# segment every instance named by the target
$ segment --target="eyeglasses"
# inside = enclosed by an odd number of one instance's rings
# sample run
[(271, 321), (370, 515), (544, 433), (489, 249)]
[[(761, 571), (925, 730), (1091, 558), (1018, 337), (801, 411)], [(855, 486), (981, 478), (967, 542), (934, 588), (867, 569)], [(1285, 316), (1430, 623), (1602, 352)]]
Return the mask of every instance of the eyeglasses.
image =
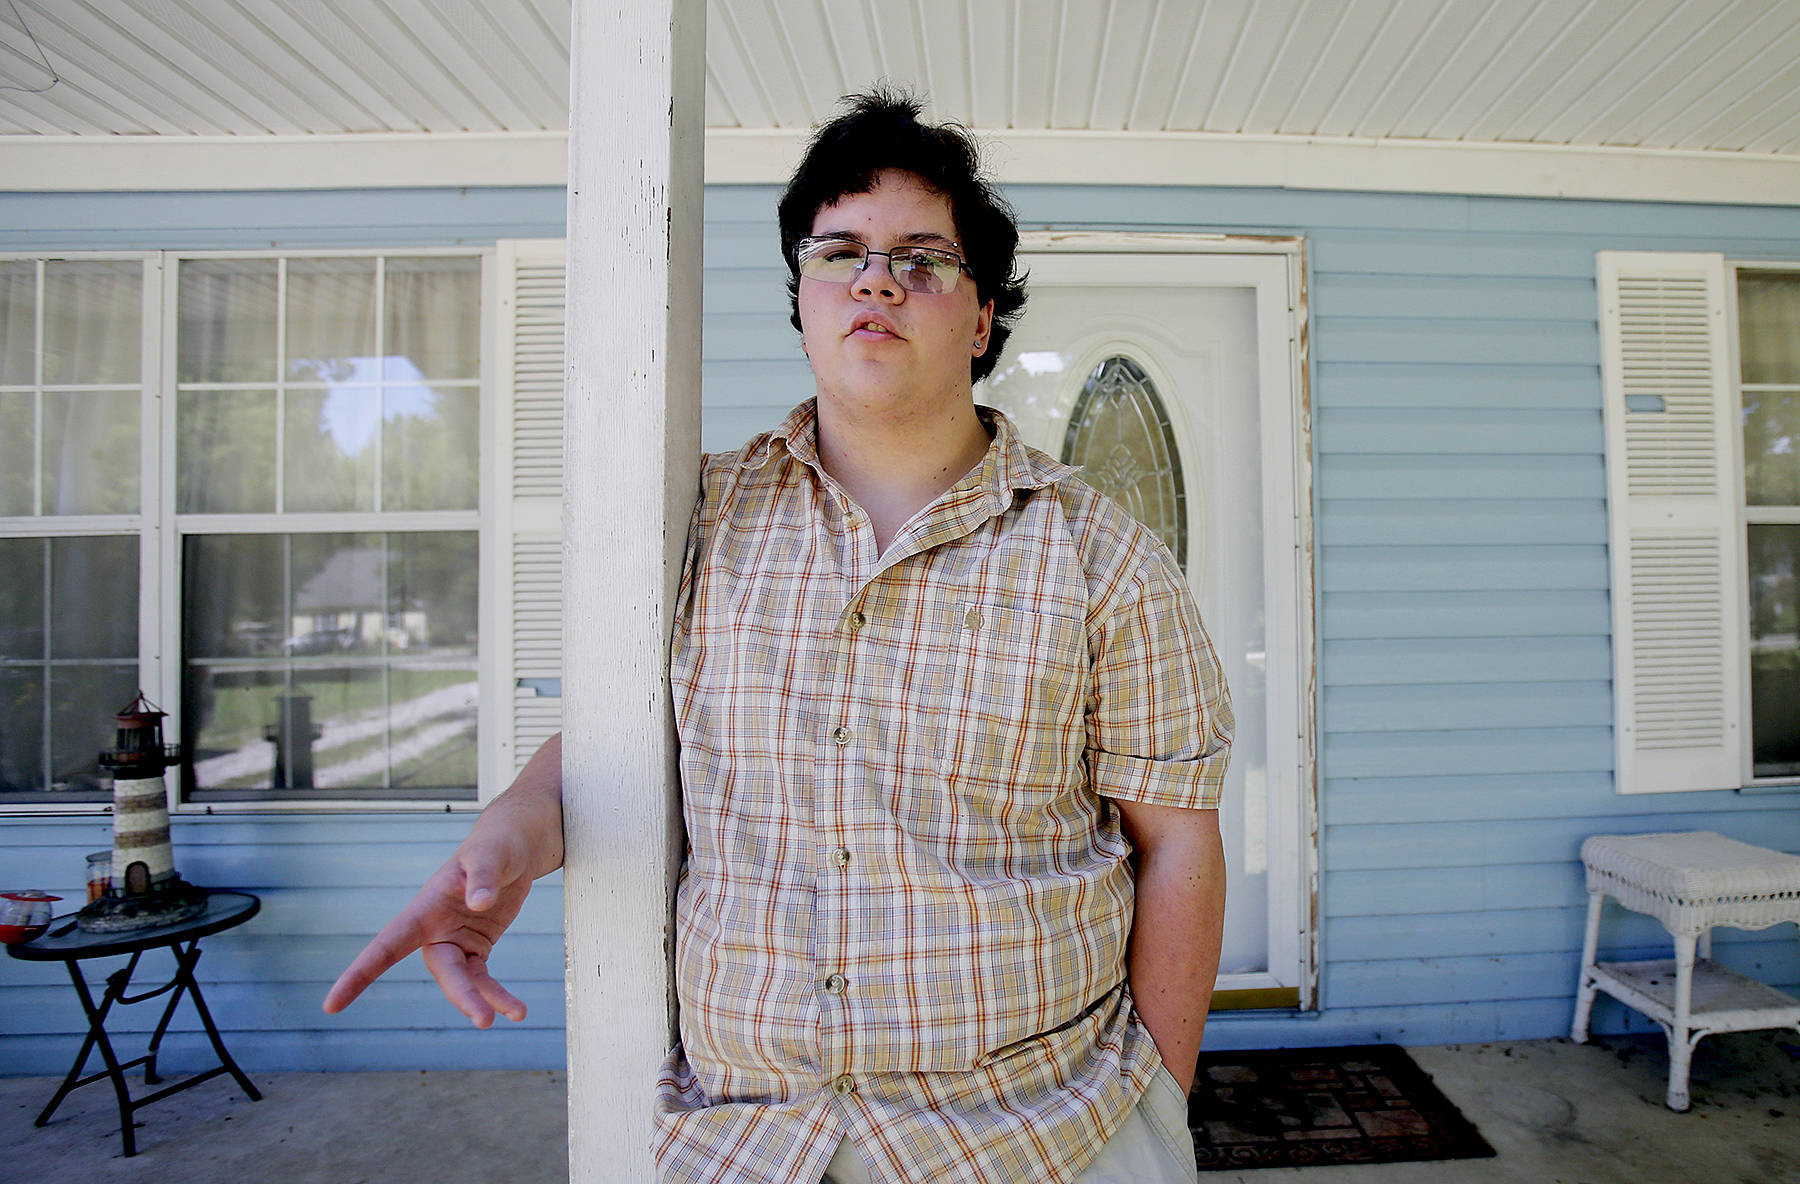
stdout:
[(797, 243), (795, 253), (798, 273), (806, 278), (835, 283), (850, 283), (867, 267), (870, 256), (883, 256), (896, 283), (910, 292), (935, 295), (953, 292), (961, 273), (969, 270), (962, 257), (953, 251), (923, 246), (901, 246), (885, 252), (870, 250), (867, 245), (852, 239), (825, 236), (804, 238)]

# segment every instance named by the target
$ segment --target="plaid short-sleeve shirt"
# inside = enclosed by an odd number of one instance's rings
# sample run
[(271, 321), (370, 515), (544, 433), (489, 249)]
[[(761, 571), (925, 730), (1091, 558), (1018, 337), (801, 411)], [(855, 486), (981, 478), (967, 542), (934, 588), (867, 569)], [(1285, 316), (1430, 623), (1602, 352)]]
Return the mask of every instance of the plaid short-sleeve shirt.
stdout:
[(1052, 459), (1023, 445), (1004, 416), (982, 409), (994, 443), (975, 470), (906, 525), (879, 555), (868, 519), (818, 465), (814, 403), (734, 454), (706, 458), (673, 643), (672, 679), (689, 850), (678, 893), (676, 966), (682, 1033), (658, 1088), (656, 1154), (664, 1181), (791, 1184), (818, 1180), (841, 1138), (852, 1139), (880, 1184), (1072, 1180), (1140, 1098), (1160, 1062), (1125, 988), (1125, 953), (1134, 899), (1129, 847), (1107, 798), (1181, 807), (1217, 806), (1233, 725), (1221, 672), (1179, 569), (1154, 536)]

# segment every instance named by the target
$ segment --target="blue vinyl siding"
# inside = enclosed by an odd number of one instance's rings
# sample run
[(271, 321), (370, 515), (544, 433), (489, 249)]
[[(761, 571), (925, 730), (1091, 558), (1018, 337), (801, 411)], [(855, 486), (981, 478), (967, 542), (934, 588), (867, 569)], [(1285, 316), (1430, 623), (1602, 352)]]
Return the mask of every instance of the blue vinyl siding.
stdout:
[[(1741, 258), (1800, 259), (1800, 209), (1206, 189), (1030, 186), (1011, 192), (1026, 228), (1171, 230), (1304, 235), (1307, 249), (1316, 496), (1321, 944), (1320, 1010), (1304, 1016), (1255, 1013), (1215, 1016), (1207, 1039), (1217, 1047), (1394, 1040), (1414, 1043), (1554, 1036), (1568, 1031), (1585, 906), (1578, 846), (1591, 833), (1703, 828), (1800, 852), (1800, 796), (1720, 792), (1625, 798), (1613, 793), (1607, 547), (1594, 256), (1599, 249), (1710, 250)], [(546, 883), (496, 957), (496, 973), (531, 1005), (528, 1024), (476, 1033), (442, 1002), (415, 957), (343, 1017), (322, 1017), (317, 1000), (343, 963), (455, 846), (467, 818), (380, 816), (178, 818), (177, 863), (191, 880), (259, 891), (266, 910), (251, 926), (209, 940), (201, 971), (234, 1050), (254, 1069), (559, 1065), (562, 1055), (560, 888)], [(0, 195), (0, 250), (473, 245), (563, 232), (561, 190), (494, 189), (310, 194)], [(811, 392), (777, 258), (771, 186), (721, 186), (707, 192), (703, 446), (731, 448)], [(0, 1072), (61, 1072), (82, 1028), (61, 970), (5, 961), (0, 978)], [(71, 891), (85, 852), (108, 844), (104, 820), (0, 821), (0, 861), (7, 883)], [(1784, 928), (1718, 935), (1719, 958), (1791, 990), (1800, 989), (1800, 948)], [(1613, 950), (1646, 955), (1666, 947), (1655, 923), (1611, 909), (1605, 936)], [(1594, 1016), (1599, 1031), (1644, 1026), (1605, 1001)]]

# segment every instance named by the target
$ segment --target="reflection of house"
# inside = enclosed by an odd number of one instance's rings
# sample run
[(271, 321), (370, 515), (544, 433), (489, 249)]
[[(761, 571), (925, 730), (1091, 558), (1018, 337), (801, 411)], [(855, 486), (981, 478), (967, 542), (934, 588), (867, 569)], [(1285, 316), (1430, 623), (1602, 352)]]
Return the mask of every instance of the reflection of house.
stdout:
[(386, 558), (379, 548), (349, 548), (333, 551), (319, 571), (295, 589), (291, 630), (284, 647), (292, 654), (323, 653), (355, 647), (401, 649), (427, 642), (426, 612), (417, 609), (389, 611), (382, 605), (388, 589), (384, 571)]
[[(1267, 563), (1297, 590), (1281, 661), (1302, 671), (1290, 708), (1305, 735), (1298, 815), (1267, 822), (1291, 842), (1281, 886), (1305, 933), (1278, 934), (1303, 972), (1297, 998), (1215, 1019), (1207, 1039), (1236, 1045), (1527, 1038), (1567, 1031), (1582, 934), (1581, 838), (1593, 832), (1704, 828), (1800, 851), (1800, 814), (1778, 783), (1743, 775), (1735, 746), (1709, 788), (1640, 796), (1617, 751), (1615, 705), (1656, 680), (1613, 668), (1629, 629), (1614, 626), (1617, 500), (1609, 511), (1604, 366), (1624, 338), (1602, 307), (1601, 251), (1676, 252), (1688, 258), (1628, 261), (1626, 283), (1700, 293), (1699, 322), (1725, 328), (1714, 356), (1732, 355), (1730, 265), (1800, 261), (1800, 119), (1791, 87), (1762, 86), (1800, 52), (1800, 18), (1686, 5), (1662, 27), (1634, 7), (1605, 31), (1563, 22), (1562, 6), (1441, 5), (1457, 33), (1369, 26), (1355, 5), (1328, 46), (1290, 36), (1291, 6), (1167, 5), (1066, 5), (1056, 41), (1019, 5), (971, 5), (974, 30), (913, 27), (913, 6), (827, 6), (771, 0), (783, 20), (749, 19), (743, 0), (718, 0), (710, 50), (703, 444), (730, 448), (811, 390), (788, 318), (772, 213), (779, 183), (810, 118), (827, 111), (838, 80), (788, 71), (829, 45), (849, 85), (925, 74), (909, 48), (930, 40), (939, 114), (1001, 129), (997, 157), (1028, 232), (1129, 232), (1120, 254), (1270, 252), (1294, 283), (1262, 310), (1298, 326), (1262, 360), (1294, 383), (1301, 415), (1263, 444), (1312, 483), (1296, 495), (1296, 549)], [(486, 0), (498, 35), (476, 56), (449, 23), (392, 33), (380, 54), (411, 81), (406, 110), (365, 81), (363, 36), (294, 2), (283, 28), (325, 30), (294, 55), (235, 24), (231, 77), (296, 75), (255, 96), (260, 122), (183, 79), (215, 73), (196, 57), (156, 83), (210, 114), (206, 127), (170, 124), (158, 95), (113, 93), (133, 113), (110, 127), (49, 97), (9, 93), (9, 110), (54, 110), (10, 131), (81, 130), (52, 144), (11, 144), (0, 244), (33, 258), (130, 250), (146, 274), (206, 250), (217, 273), (259, 309), (306, 298), (313, 310), (438, 283), (428, 251), (486, 253), (489, 371), (483, 481), (482, 749), (514, 761), (553, 723), (560, 668), (561, 244), (566, 214), (561, 154), (563, 42), (515, 0)], [(267, 1068), (555, 1064), (563, 1055), (561, 910), (556, 888), (535, 893), (495, 969), (532, 1006), (530, 1025), (502, 1036), (468, 1032), (418, 971), (400, 973), (339, 1021), (316, 1016), (316, 995), (359, 938), (399, 907), (467, 829), (467, 819), (383, 804), (285, 817), (176, 813), (176, 841), (195, 880), (251, 886), (277, 900), (253, 974), (212, 995), (220, 1013), (275, 1017), (231, 1046)], [(302, 583), (288, 627), (291, 646), (423, 637), (426, 621), (387, 616), (367, 554), (349, 551)], [(0, 822), (0, 847), (21, 881), (67, 886), (105, 826), (97, 816)], [(1721, 939), (1720, 956), (1778, 984), (1800, 985), (1800, 953), (1776, 931)], [(1680, 669), (1664, 681), (1724, 700), (1742, 689), (1742, 654), (1714, 645), (1715, 670)], [(225, 425), (275, 422), (275, 412), (212, 373), (197, 382)], [(324, 251), (369, 254), (367, 281), (303, 261), (257, 271), (237, 254)], [(60, 1046), (28, 1037), (15, 1020), (0, 1035), (0, 1057), (20, 1071), (50, 1072)], [(1741, 499), (1730, 434), (1701, 441), (1728, 515)], [(400, 530), (441, 525), (424, 513), (366, 527), (323, 512), (297, 529)], [(103, 81), (107, 43), (55, 51)], [(1722, 365), (1698, 410), (1729, 413), (1733, 381)], [(1692, 411), (1640, 394), (1630, 411), (1690, 423)], [(1704, 54), (1719, 54), (1710, 89), (1689, 68)], [(372, 126), (396, 133), (362, 142), (342, 130)], [(172, 663), (147, 681), (179, 689)], [(444, 125), (494, 134), (429, 135)], [(1650, 756), (1650, 775), (1682, 763)]]

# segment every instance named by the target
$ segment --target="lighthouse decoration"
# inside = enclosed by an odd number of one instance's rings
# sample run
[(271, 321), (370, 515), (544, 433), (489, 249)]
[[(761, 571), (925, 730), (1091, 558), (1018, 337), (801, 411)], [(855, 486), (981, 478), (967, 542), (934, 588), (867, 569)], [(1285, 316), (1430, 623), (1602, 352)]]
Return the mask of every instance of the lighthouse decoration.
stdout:
[(110, 890), (80, 911), (77, 924), (87, 932), (108, 932), (171, 924), (188, 919), (205, 910), (206, 891), (183, 881), (174, 867), (163, 775), (171, 761), (179, 760), (177, 748), (163, 744), (161, 721), (167, 715), (154, 707), (141, 693), (117, 715), (115, 747), (100, 754), (99, 763), (114, 773), (114, 841)]

